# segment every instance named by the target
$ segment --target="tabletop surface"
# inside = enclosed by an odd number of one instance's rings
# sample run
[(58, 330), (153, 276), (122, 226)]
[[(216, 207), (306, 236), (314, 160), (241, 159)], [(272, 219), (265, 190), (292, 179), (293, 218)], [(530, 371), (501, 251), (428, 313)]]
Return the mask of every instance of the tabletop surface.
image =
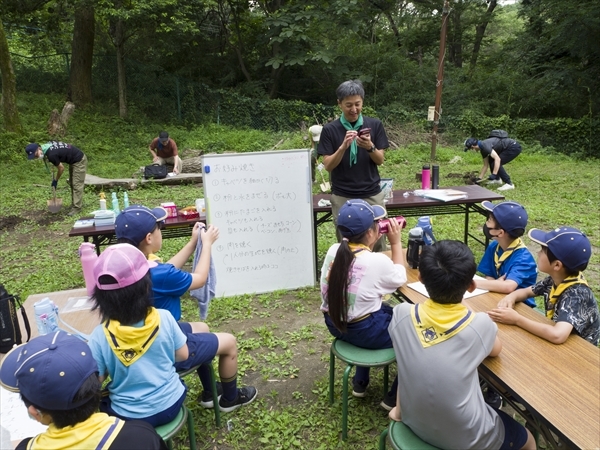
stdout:
[[(578, 447), (584, 449), (595, 449), (600, 447), (600, 349), (573, 333), (564, 344), (555, 345), (516, 326), (497, 324), (499, 337), (503, 346), (500, 356), (485, 359), (483, 364), (513, 392), (522, 399)], [(498, 293), (487, 293), (464, 300), (465, 304), (475, 312), (484, 312), (494, 308), (503, 295)], [(551, 321), (538, 312), (520, 302), (515, 308), (520, 314), (537, 321), (550, 323)], [(427, 298), (405, 285), (399, 290), (414, 302), (423, 302)], [(417, 281), (418, 269), (407, 269), (408, 283)]]
[[(453, 201), (445, 202), (414, 195), (413, 190), (393, 190), (393, 198), (388, 201), (385, 206), (389, 208), (415, 207), (451, 204), (479, 203), (485, 200), (494, 201), (503, 200), (505, 197), (501, 194), (484, 188), (478, 185), (466, 185), (462, 186), (457, 186), (445, 187), (442, 189), (453, 189), (465, 192), (468, 196), (465, 198)], [(329, 200), (332, 194), (317, 194), (313, 196), (313, 208), (315, 212), (326, 212), (331, 211), (331, 206), (323, 207), (318, 205), (319, 200), (324, 199)], [(403, 197), (405, 192), (409, 193), (408, 197)]]
[[(70, 228), (69, 237), (84, 236), (88, 236), (96, 234), (110, 233), (114, 233), (114, 223), (113, 225), (84, 227)], [(165, 227), (170, 228), (192, 226), (199, 221), (205, 221), (205, 215), (201, 214), (198, 218), (188, 219), (179, 216), (175, 218), (169, 218), (165, 220)], [(80, 219), (91, 219), (94, 217), (83, 217)]]

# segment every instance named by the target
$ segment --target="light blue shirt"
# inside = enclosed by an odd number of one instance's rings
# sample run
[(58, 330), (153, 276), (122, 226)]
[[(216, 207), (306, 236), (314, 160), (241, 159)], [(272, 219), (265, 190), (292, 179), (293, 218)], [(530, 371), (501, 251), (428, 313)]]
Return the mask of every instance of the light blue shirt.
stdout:
[(185, 390), (174, 367), (175, 359), (175, 351), (183, 346), (187, 339), (169, 311), (157, 309), (160, 316), (160, 325), (158, 335), (147, 351), (135, 362), (127, 367), (117, 358), (109, 344), (102, 328), (105, 324), (100, 324), (94, 329), (88, 343), (101, 375), (108, 374), (112, 380), (108, 386), (111, 402), (111, 406), (116, 413), (125, 417), (136, 419), (148, 417), (168, 409), (182, 396)]

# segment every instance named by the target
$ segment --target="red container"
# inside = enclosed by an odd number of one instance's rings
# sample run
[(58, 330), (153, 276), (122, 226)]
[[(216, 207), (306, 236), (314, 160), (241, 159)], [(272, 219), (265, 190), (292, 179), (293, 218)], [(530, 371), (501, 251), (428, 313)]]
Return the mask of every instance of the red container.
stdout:
[(178, 214), (176, 205), (172, 202), (168, 202), (166, 203), (161, 203), (161, 205), (160, 206), (164, 208), (167, 212), (167, 218), (176, 218)]
[(199, 214), (195, 207), (192, 206), (180, 209), (178, 213), (179, 217), (187, 220), (188, 219), (192, 219), (199, 218)]

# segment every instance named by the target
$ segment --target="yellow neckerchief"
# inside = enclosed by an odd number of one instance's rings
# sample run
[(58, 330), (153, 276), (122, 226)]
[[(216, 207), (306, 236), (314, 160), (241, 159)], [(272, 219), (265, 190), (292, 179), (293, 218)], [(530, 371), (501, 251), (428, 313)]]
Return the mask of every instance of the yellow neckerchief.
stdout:
[[(558, 286), (554, 285), (551, 290), (548, 299), (548, 304), (546, 312), (546, 318), (552, 319), (558, 299), (566, 289), (576, 284), (583, 284), (588, 286), (587, 282), (584, 278), (581, 271), (578, 275), (573, 277), (564, 279)], [(550, 307), (548, 310), (548, 306)]]
[(428, 298), (424, 303), (414, 305), (411, 310), (411, 315), (413, 324), (423, 347), (425, 348), (447, 340), (467, 326), (475, 316), (463, 304), (439, 304)]
[(125, 366), (129, 366), (135, 362), (150, 346), (156, 338), (159, 332), (160, 318), (158, 311), (152, 307), (149, 313), (144, 320), (144, 325), (140, 327), (125, 326), (114, 320), (107, 320), (103, 328), (108, 343), (116, 356)]
[(523, 248), (527, 248), (523, 242), (519, 237), (511, 243), (507, 249), (503, 252), (501, 256), (499, 256), (499, 250), (501, 249), (501, 245), (497, 245), (494, 255), (494, 261), (497, 274), (499, 277), (499, 272), (500, 268), (505, 260), (509, 258), (515, 250)]
[(153, 261), (158, 263), (162, 263), (163, 262), (161, 257), (153, 253), (150, 253), (147, 257), (147, 258), (149, 261)]
[(364, 250), (371, 252), (371, 249), (367, 246), (363, 244), (359, 243), (348, 243), (350, 250), (355, 254), (360, 252)]
[(93, 449), (99, 450), (108, 449), (121, 430), (125, 422), (118, 418), (109, 416), (104, 413), (95, 413), (86, 420), (73, 426), (69, 426), (59, 429), (52, 422), (49, 426), (47, 430), (29, 441), (26, 449), (35, 450), (60, 449), (68, 450)]

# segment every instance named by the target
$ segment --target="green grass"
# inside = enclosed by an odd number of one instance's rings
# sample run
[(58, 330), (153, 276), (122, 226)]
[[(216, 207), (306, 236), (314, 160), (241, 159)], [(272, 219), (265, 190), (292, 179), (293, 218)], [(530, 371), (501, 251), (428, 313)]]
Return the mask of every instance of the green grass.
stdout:
[[(327, 374), (330, 337), (322, 322), (318, 288), (310, 287), (304, 289), (217, 299), (211, 305), (208, 323), (212, 331), (232, 332), (238, 340), (240, 382), (259, 386), (260, 396), (254, 404), (223, 416), (223, 427), (217, 430), (214, 425), (212, 411), (203, 410), (195, 401), (201, 389), (196, 376), (187, 377), (189, 389), (188, 405), (193, 409), (200, 449), (274, 449), (315, 448), (375, 449), (378, 435), (387, 425), (387, 414), (379, 406), (382, 376), (375, 370), (367, 399), (350, 401), (349, 438), (345, 444), (340, 441), (341, 387), (336, 386), (336, 402), (330, 407), (327, 396)], [(4, 134), (2, 153), (6, 169), (0, 180), (0, 282), (24, 299), (31, 294), (82, 287), (84, 283), (77, 252), (80, 240), (67, 237), (74, 219), (61, 214), (53, 216), (46, 211), (46, 203), (50, 196), (50, 176), (40, 161), (26, 161), (23, 149), (29, 138), (38, 141), (46, 141), (45, 126), (49, 110), (63, 106), (59, 97), (20, 96), (22, 119), (29, 135), (24, 138), (10, 134)], [(195, 156), (201, 151), (260, 151), (273, 148), (284, 149), (301, 148), (309, 145), (300, 133), (274, 133), (226, 128), (215, 125), (190, 129), (183, 127), (149, 123), (142, 118), (125, 121), (89, 110), (78, 110), (69, 123), (69, 131), (64, 140), (80, 146), (90, 159), (88, 173), (105, 177), (127, 177), (149, 161), (148, 143), (162, 129), (166, 127), (185, 155)], [(522, 203), (528, 210), (530, 227), (550, 229), (560, 225), (576, 226), (586, 232), (593, 244), (593, 256), (585, 275), (598, 298), (600, 291), (599, 219), (600, 175), (597, 161), (581, 161), (545, 151), (538, 146), (524, 145), (523, 155), (506, 167), (518, 189), (505, 193), (507, 198)], [(424, 143), (388, 151), (380, 175), (395, 178), (395, 188), (419, 188), (415, 175), (429, 158), (430, 145)], [(203, 196), (201, 186), (143, 186), (129, 192), (130, 202), (154, 206), (165, 201), (173, 201), (179, 206), (193, 205), (196, 198)], [(454, 147), (439, 147), (437, 153), (441, 187), (462, 184), (462, 178), (448, 178), (448, 174), (461, 174), (479, 171), (482, 159), (477, 154), (465, 153), (458, 144)], [(435, 216), (433, 224), (437, 239), (462, 239), (463, 221), (462, 216)], [(318, 252), (320, 260), (335, 239), (331, 223), (319, 228)], [(183, 246), (187, 239), (164, 240), (161, 256), (166, 260)], [(186, 294), (183, 301), (184, 319), (198, 320), (197, 304)], [(92, 211), (98, 206), (98, 193), (87, 188), (84, 199), (85, 211)], [(480, 232), (484, 218), (473, 218), (471, 232)], [(69, 204), (67, 186), (61, 181), (58, 194)], [(187, 448), (187, 434), (182, 432), (176, 448)], [(471, 243), (477, 258), (481, 258), (483, 247)], [(414, 226), (417, 218), (408, 218), (408, 227)], [(526, 237), (525, 242), (535, 251), (536, 246)], [(337, 383), (341, 381), (341, 368), (338, 363)]]

